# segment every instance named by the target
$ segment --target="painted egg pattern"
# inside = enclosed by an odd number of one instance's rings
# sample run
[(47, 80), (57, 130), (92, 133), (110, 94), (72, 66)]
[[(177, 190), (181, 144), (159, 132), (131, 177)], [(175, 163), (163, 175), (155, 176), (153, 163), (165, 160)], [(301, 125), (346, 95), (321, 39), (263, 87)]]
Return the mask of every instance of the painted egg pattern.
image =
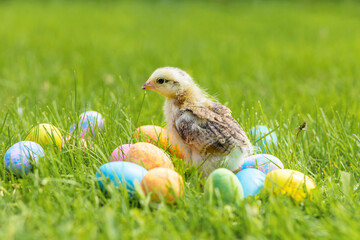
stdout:
[(120, 185), (125, 185), (128, 193), (132, 197), (135, 193), (135, 184), (140, 183), (145, 175), (146, 175), (147, 171), (146, 169), (136, 164), (129, 162), (118, 161), (116, 162), (110, 162), (103, 165), (99, 168), (99, 172), (96, 173), (96, 176), (101, 189), (105, 191), (105, 182), (110, 181), (116, 187), (120, 187)]
[(139, 127), (135, 130), (134, 135), (136, 140), (138, 141), (151, 143), (157, 146), (161, 146), (166, 147), (169, 145), (170, 141), (169, 137), (166, 130), (163, 128), (159, 126), (151, 125), (147, 125)]
[(283, 169), (284, 167), (283, 163), (276, 157), (272, 155), (268, 154), (257, 154), (248, 157), (244, 159), (242, 164), (241, 165), (235, 172), (236, 173), (244, 169), (250, 168), (254, 168), (257, 169), (265, 174), (267, 174), (272, 171), (278, 169)]
[(38, 144), (34, 142), (28, 141), (22, 141), (15, 144), (9, 148), (5, 154), (4, 159), (4, 163), (6, 168), (16, 174), (26, 173), (30, 172), (32, 168), (31, 164), (35, 163), (41, 158), (45, 156), (43, 148)]
[(144, 168), (148, 170), (161, 167), (168, 168), (173, 170), (174, 168), (173, 164), (167, 154), (161, 149), (157, 147), (152, 144), (143, 142), (139, 142), (132, 145), (127, 153), (125, 157), (125, 161), (127, 161), (132, 162), (144, 167)]
[(279, 169), (271, 172), (267, 175), (265, 180), (264, 187), (268, 190), (276, 195), (279, 194), (289, 196), (298, 201), (303, 201), (309, 194), (311, 198), (311, 193), (316, 187), (315, 182), (309, 177), (300, 172), (294, 170), (286, 169)]
[(185, 157), (184, 156), (178, 145), (176, 144), (171, 143), (171, 139), (167, 131), (163, 128), (159, 126), (153, 125), (145, 125), (140, 127), (135, 130), (134, 135), (136, 140), (142, 142), (147, 142), (155, 145), (169, 151), (172, 154), (179, 158), (183, 159)]
[(61, 149), (63, 140), (61, 133), (56, 127), (50, 124), (44, 124), (44, 123), (36, 126), (31, 129), (28, 135), (25, 140), (28, 141), (32, 141), (37, 143), (41, 145), (42, 147), (53, 146), (55, 145), (57, 148)]
[(265, 177), (266, 175), (262, 172), (256, 169), (252, 168), (248, 168), (241, 171), (236, 174), (236, 176), (239, 180), (241, 184), (243, 189), (244, 197), (253, 196), (254, 196), (260, 192), (260, 191), (264, 186)]
[(166, 168), (155, 168), (147, 172), (141, 183), (142, 189), (146, 195), (151, 193), (151, 199), (155, 202), (160, 202), (163, 198), (169, 203), (175, 203), (177, 199), (183, 195), (184, 191), (184, 185), (182, 177), (176, 172), (170, 169)]
[(205, 184), (205, 198), (209, 200), (211, 204), (214, 203), (219, 203), (220, 200), (224, 204), (238, 204), (240, 200), (244, 198), (242, 186), (235, 174), (231, 171), (227, 169), (223, 168), (219, 168), (212, 172), (209, 176)]
[(251, 133), (251, 134), (254, 138), (256, 143), (255, 143), (261, 150), (263, 152), (271, 151), (272, 149), (272, 145), (277, 145), (277, 137), (275, 133), (272, 129), (267, 127), (263, 125), (259, 125), (257, 126), (252, 128)]
[[(89, 133), (94, 135), (92, 136), (96, 136), (98, 132), (101, 132), (104, 128), (104, 119), (101, 114), (95, 111), (87, 111), (83, 113), (79, 116), (78, 130), (79, 128), (81, 136), (82, 137), (84, 137), (89, 134)], [(70, 132), (74, 132), (74, 125), (70, 128)]]
[(133, 144), (124, 144), (118, 147), (112, 152), (110, 160), (111, 162), (114, 161), (123, 161), (127, 153), (132, 145)]
[(70, 134), (72, 135), (76, 129), (76, 125), (74, 124), (72, 124), (69, 129)]

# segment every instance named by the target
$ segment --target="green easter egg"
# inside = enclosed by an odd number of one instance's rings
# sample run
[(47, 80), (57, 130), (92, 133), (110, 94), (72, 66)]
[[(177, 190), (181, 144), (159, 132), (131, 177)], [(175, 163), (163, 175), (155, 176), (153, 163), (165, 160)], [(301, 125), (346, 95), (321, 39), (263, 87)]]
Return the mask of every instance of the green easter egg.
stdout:
[(208, 178), (205, 185), (205, 198), (208, 199), (211, 204), (215, 203), (216, 204), (222, 203), (223, 204), (237, 204), (244, 198), (243, 191), (240, 181), (237, 178), (235, 174), (231, 171), (227, 169), (223, 168), (219, 168), (212, 172)]

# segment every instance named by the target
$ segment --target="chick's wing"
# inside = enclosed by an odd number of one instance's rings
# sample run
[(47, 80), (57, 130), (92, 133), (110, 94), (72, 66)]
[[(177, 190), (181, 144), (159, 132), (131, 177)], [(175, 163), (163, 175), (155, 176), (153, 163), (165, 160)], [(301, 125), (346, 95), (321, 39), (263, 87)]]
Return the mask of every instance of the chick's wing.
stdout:
[(224, 106), (218, 103), (213, 103), (212, 108), (194, 106), (183, 108), (179, 111), (175, 124), (176, 129), (183, 140), (188, 144), (204, 155), (212, 154), (221, 155), (228, 155), (234, 147), (239, 144), (248, 141), (246, 135), (241, 127), (231, 116), (231, 111)]

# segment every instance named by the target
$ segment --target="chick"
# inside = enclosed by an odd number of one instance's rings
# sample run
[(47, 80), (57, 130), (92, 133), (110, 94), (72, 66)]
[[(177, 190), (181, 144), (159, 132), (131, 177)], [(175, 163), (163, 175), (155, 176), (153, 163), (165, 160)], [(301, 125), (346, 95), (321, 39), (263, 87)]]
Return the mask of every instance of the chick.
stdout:
[(170, 135), (173, 142), (179, 145), (183, 152), (186, 161), (193, 165), (200, 167), (205, 177), (209, 175), (213, 170), (219, 167), (225, 167), (233, 171), (237, 170), (244, 158), (252, 153), (252, 146), (246, 134), (236, 120), (232, 118), (230, 109), (217, 102), (212, 101), (208, 95), (196, 85), (190, 76), (184, 71), (180, 69), (171, 67), (164, 67), (156, 70), (150, 77), (143, 86), (142, 89), (150, 89), (166, 97), (164, 109), (167, 125), (167, 130)]

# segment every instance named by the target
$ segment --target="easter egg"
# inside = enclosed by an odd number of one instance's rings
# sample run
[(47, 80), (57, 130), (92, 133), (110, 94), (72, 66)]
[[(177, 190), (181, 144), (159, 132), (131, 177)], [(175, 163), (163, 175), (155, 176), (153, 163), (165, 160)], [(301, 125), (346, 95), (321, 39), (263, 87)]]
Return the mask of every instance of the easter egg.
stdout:
[(144, 177), (141, 183), (141, 187), (146, 195), (151, 194), (151, 199), (155, 202), (160, 202), (162, 198), (169, 203), (175, 203), (177, 199), (184, 195), (184, 183), (182, 177), (178, 173), (173, 170), (166, 168), (155, 168), (148, 171), (148, 172)]
[(240, 166), (235, 172), (236, 173), (244, 169), (253, 168), (257, 169), (265, 174), (267, 174), (272, 171), (278, 169), (283, 169), (284, 167), (283, 163), (276, 157), (272, 155), (266, 154), (256, 154), (245, 158)]
[(167, 147), (170, 143), (169, 141), (169, 137), (166, 130), (163, 128), (159, 126), (151, 125), (147, 125), (139, 127), (135, 130), (134, 135), (136, 140), (138, 141), (151, 143), (157, 146), (163, 146)]
[(76, 129), (76, 126), (77, 125), (73, 124), (71, 125), (69, 131), (71, 136), (75, 131)]
[(244, 197), (242, 188), (241, 184), (235, 174), (229, 170), (224, 168), (220, 168), (213, 171), (209, 176), (205, 184), (205, 198), (208, 199), (211, 204), (215, 203), (232, 204), (238, 204), (240, 200)]
[(39, 144), (44, 148), (48, 146), (55, 146), (60, 149), (61, 149), (63, 139), (61, 134), (59, 130), (54, 126), (50, 124), (39, 124), (31, 129), (27, 137), (26, 138), (27, 141), (31, 141), (35, 142)]
[(163, 128), (159, 126), (151, 125), (147, 125), (139, 127), (135, 130), (134, 135), (136, 140), (142, 142), (147, 142), (164, 149), (169, 151), (172, 154), (179, 158), (183, 159), (184, 157), (183, 153), (182, 152), (177, 144), (172, 144), (171, 138), (170, 137), (167, 131)]
[(125, 157), (125, 161), (127, 161), (132, 162), (144, 167), (145, 169), (149, 170), (155, 168), (161, 167), (165, 168), (174, 169), (173, 163), (172, 163), (170, 159), (165, 152), (161, 149), (149, 143), (144, 142), (140, 142), (132, 145), (127, 153)]
[(254, 138), (256, 143), (255, 143), (262, 151), (263, 152), (271, 151), (272, 147), (272, 145), (277, 145), (277, 137), (275, 133), (272, 129), (267, 127), (263, 125), (259, 125), (257, 126), (252, 128), (251, 133)]
[(17, 175), (26, 174), (30, 172), (32, 168), (32, 164), (34, 164), (41, 158), (45, 156), (43, 148), (38, 144), (34, 142), (28, 141), (22, 141), (15, 144), (8, 149), (5, 154), (4, 159), (4, 164), (7, 169)]
[(248, 168), (241, 171), (236, 174), (236, 176), (239, 180), (242, 186), (243, 192), (245, 197), (252, 196), (253, 196), (259, 193), (259, 192), (264, 186), (265, 177), (266, 175), (262, 172), (256, 169), (252, 168)]
[(97, 180), (102, 190), (106, 190), (105, 189), (106, 182), (110, 181), (116, 187), (120, 187), (121, 185), (125, 185), (128, 192), (131, 197), (135, 194), (135, 184), (138, 183), (139, 185), (145, 175), (146, 175), (147, 171), (146, 169), (136, 164), (129, 162), (118, 161), (114, 162), (107, 163), (103, 165), (99, 168), (99, 172), (96, 173)]
[(298, 201), (302, 201), (309, 195), (311, 198), (311, 193), (316, 187), (314, 181), (309, 177), (300, 172), (294, 170), (286, 169), (279, 169), (271, 172), (266, 176), (264, 186), (265, 188), (276, 195), (279, 194), (289, 196)]
[(104, 128), (104, 119), (101, 114), (95, 111), (86, 111), (79, 116), (80, 119), (78, 124), (78, 128), (82, 137), (91, 136), (96, 136), (98, 132), (101, 132)]
[(112, 152), (110, 160), (111, 162), (114, 161), (123, 161), (125, 157), (125, 156), (129, 150), (132, 145), (133, 144), (124, 144), (118, 147)]

